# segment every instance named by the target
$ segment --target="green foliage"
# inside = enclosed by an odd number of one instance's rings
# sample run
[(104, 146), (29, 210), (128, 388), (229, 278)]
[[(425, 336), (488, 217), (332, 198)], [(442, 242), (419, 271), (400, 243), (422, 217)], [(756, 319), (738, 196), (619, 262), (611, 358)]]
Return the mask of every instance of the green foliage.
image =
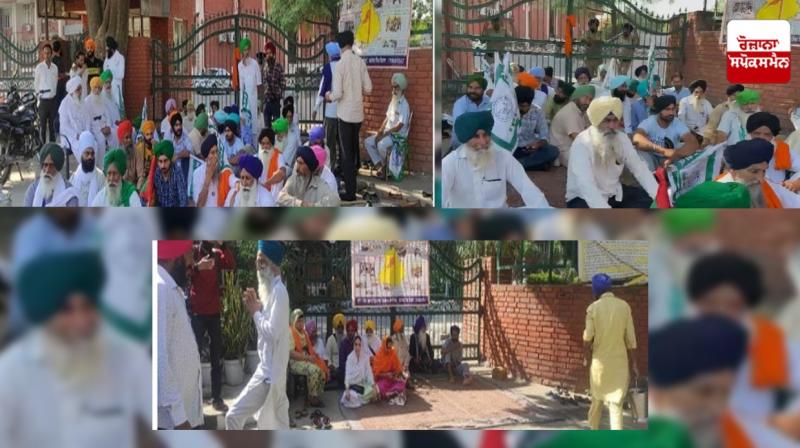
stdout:
[(234, 243), (233, 250), (236, 259), (237, 275), (237, 281), (242, 288), (257, 288), (258, 284), (255, 269), (255, 262), (256, 258), (258, 241), (242, 241)]
[(222, 307), (221, 320), (223, 344), (223, 359), (238, 359), (244, 356), (247, 345), (250, 340), (254, 325), (251, 317), (246, 309), (242, 299), (242, 289), (237, 281), (235, 272), (229, 271), (222, 271)]
[(566, 269), (553, 270), (552, 274), (545, 270), (538, 271), (530, 274), (526, 277), (525, 282), (527, 284), (558, 284), (562, 285), (579, 283), (578, 272), (571, 268), (564, 268)]

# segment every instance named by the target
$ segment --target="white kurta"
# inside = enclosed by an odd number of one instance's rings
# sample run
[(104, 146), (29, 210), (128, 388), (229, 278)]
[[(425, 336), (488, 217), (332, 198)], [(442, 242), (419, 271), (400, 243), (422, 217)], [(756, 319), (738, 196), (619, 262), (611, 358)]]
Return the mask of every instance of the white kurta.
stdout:
[(578, 134), (571, 147), (567, 178), (566, 199), (583, 198), (590, 208), (611, 208), (607, 201), (614, 196), (618, 202), (623, 200), (622, 184), (620, 178), (626, 166), (640, 184), (640, 186), (654, 199), (658, 189), (658, 185), (654, 177), (637, 153), (629, 139), (623, 135), (618, 138), (622, 145), (621, 163), (612, 163), (607, 166), (596, 165), (595, 153), (591, 141), (592, 127)]
[[(257, 185), (257, 195), (254, 207), (274, 207), (276, 204), (272, 193), (261, 185)], [(231, 189), (225, 202), (228, 207), (246, 207), (241, 202), (241, 194), (237, 194), (234, 200), (235, 189)]]
[[(103, 356), (98, 369), (83, 384), (69, 385), (52, 365), (47, 354), (43, 331), (39, 329), (32, 330), (4, 351), (0, 357), (0, 400), (5, 406), (4, 416), (0, 421), (0, 446), (6, 447), (123, 448), (137, 448), (137, 427), (140, 420), (150, 427), (152, 421), (151, 392), (151, 362), (146, 352), (140, 347), (102, 328), (99, 335)], [(172, 432), (159, 431), (154, 434), (169, 447), (186, 446), (212, 448), (220, 446), (213, 437), (202, 431), (185, 432), (183, 437), (177, 439)]]
[[(800, 195), (796, 194), (779, 184), (773, 182), (767, 179), (767, 181), (781, 203), (782, 208), (800, 208)], [(729, 172), (716, 180), (719, 182), (734, 182), (732, 176)]]
[(539, 188), (530, 180), (521, 164), (516, 160), (510, 152), (494, 148), (489, 149), (492, 153), (491, 161), (482, 169), (476, 168), (468, 161), (466, 153), (467, 149), (463, 145), (448, 155), (442, 160), (443, 204), (445, 208), (495, 208), (508, 207), (506, 183), (510, 183), (521, 195), (526, 207), (533, 208), (550, 208), (549, 203)]
[(772, 158), (769, 163), (766, 172), (766, 178), (773, 183), (782, 184), (786, 178), (787, 171), (791, 171), (795, 173), (789, 177), (789, 180), (796, 181), (794, 180), (800, 179), (800, 156), (794, 151), (790, 150), (791, 169), (787, 170), (777, 170), (775, 167), (775, 157)]
[[(359, 357), (354, 350), (348, 355), (345, 368), (345, 388), (340, 401), (341, 405), (350, 408), (356, 408), (368, 403), (374, 394), (375, 382), (371, 366), (370, 366), (368, 349), (364, 346)], [(352, 385), (358, 385), (364, 387), (364, 395), (357, 392), (348, 388)]]
[[(97, 193), (94, 199), (91, 203), (91, 207), (111, 207), (107, 202), (107, 190), (105, 186)], [(128, 207), (133, 208), (138, 208), (142, 207), (140, 198), (135, 190), (131, 195)]]
[(270, 389), (263, 407), (257, 417), (258, 429), (269, 429), (274, 430), (289, 429), (289, 402), (286, 392), (286, 377), (288, 368), (290, 347), (289, 315), (290, 311), (288, 292), (280, 277), (275, 277), (272, 282), (267, 299), (262, 311), (256, 312), (253, 317), (258, 336), (257, 347), (259, 353), (260, 363), (252, 377), (262, 380), (270, 385)]
[[(262, 80), (261, 71), (256, 61), (253, 58), (249, 57), (238, 63), (239, 83), (241, 93), (240, 104), (241, 110), (247, 109), (250, 111), (253, 124), (258, 123), (257, 119), (259, 111), (258, 104), (258, 86), (262, 85)], [(253, 132), (260, 132), (256, 125), (252, 127)]]
[(186, 307), (184, 294), (168, 272), (163, 267), (158, 266), (157, 276), (158, 336), (158, 371), (158, 428), (171, 429), (187, 421), (193, 428), (204, 424), (202, 408), (202, 382), (199, 352)]
[(79, 205), (82, 207), (88, 207), (93, 201), (99, 191), (105, 184), (105, 177), (102, 171), (96, 167), (92, 172), (88, 173), (84, 172), (80, 164), (75, 173), (71, 176), (70, 181), (73, 187), (77, 190), (79, 199)]
[[(102, 93), (99, 95), (91, 94), (87, 96), (83, 103), (84, 111), (89, 124), (89, 129), (92, 133), (98, 146), (95, 150), (96, 161), (102, 161), (105, 154), (113, 145), (115, 139), (113, 135), (113, 127), (114, 123), (112, 118), (109, 114), (106, 98), (105, 99)], [(102, 128), (109, 127), (110, 132), (108, 136), (102, 133)]]
[(691, 103), (692, 96), (688, 96), (680, 100), (679, 107), (678, 118), (685, 123), (690, 130), (697, 133), (701, 133), (706, 126), (713, 110), (711, 103), (707, 99), (703, 98), (699, 100), (699, 110), (695, 110)]
[[(63, 146), (71, 152), (73, 148), (77, 148), (80, 133), (89, 129), (89, 120), (88, 115), (84, 110), (83, 102), (76, 100), (73, 95), (67, 95), (62, 101), (59, 107), (59, 133), (62, 135), (61, 140)], [(101, 157), (96, 160), (102, 160)]]
[(103, 66), (103, 70), (110, 70), (112, 73), (112, 93), (118, 109), (124, 104), (123, 95), (123, 81), (125, 74), (125, 60), (120, 51), (115, 51), (113, 56), (105, 60)]

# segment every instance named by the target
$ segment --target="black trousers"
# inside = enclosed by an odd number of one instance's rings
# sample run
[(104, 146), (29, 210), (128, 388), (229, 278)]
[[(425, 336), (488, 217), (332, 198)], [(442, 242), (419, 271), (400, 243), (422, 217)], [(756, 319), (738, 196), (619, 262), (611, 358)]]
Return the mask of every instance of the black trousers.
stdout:
[[(58, 103), (56, 98), (52, 98), (50, 99), (41, 99), (39, 103), (38, 115), (40, 128), (40, 136), (43, 143), (48, 142), (56, 142), (58, 139), (55, 133), (55, 124), (57, 116)], [(49, 133), (49, 141), (48, 138), (48, 131)]]
[(357, 180), (358, 161), (360, 157), (359, 135), (361, 123), (349, 123), (339, 119), (338, 122), (339, 138), (342, 152), (342, 175), (345, 186), (345, 193), (341, 198), (342, 200), (349, 201), (355, 200), (356, 196)]
[(267, 101), (264, 106), (264, 113), (265, 127), (272, 128), (272, 122), (280, 118), (281, 110), (281, 105), (280, 101)]
[(209, 335), (210, 341), (211, 383), (212, 381), (212, 400), (221, 399), (222, 373), (222, 358), (221, 360), (222, 342), (221, 323), (219, 314), (209, 315), (198, 315), (196, 314), (192, 316), (192, 327), (197, 341), (198, 349), (202, 349), (206, 333)]
[(331, 164), (332, 172), (337, 175), (340, 173), (342, 164), (342, 153), (339, 141), (338, 123), (338, 119), (325, 117), (324, 119), (325, 135), (326, 144), (330, 150)]
[[(638, 187), (634, 187), (623, 185), (623, 201), (617, 201), (612, 198), (609, 198), (608, 203), (612, 208), (649, 208), (652, 204), (653, 201), (644, 189)], [(567, 208), (590, 208), (584, 199), (577, 197), (579, 198), (574, 198), (567, 202)]]

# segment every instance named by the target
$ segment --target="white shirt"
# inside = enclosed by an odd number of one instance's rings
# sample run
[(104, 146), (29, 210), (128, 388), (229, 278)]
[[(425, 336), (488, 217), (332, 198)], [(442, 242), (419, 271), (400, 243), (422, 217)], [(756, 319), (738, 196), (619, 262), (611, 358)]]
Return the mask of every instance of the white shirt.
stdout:
[(539, 89), (535, 89), (534, 94), (534, 98), (533, 102), (542, 109), (544, 109), (546, 103), (548, 98), (548, 95), (544, 92)]
[(632, 121), (632, 106), (633, 102), (631, 98), (626, 96), (623, 102), (623, 119), (625, 127), (624, 132), (630, 136), (634, 131), (631, 125)]
[[(111, 207), (107, 202), (106, 195), (107, 197), (107, 187), (103, 187), (97, 194), (91, 204), (91, 207)], [(133, 208), (142, 208), (141, 200), (136, 191), (134, 191), (131, 195), (129, 199), (129, 203), (128, 207)]]
[(349, 48), (342, 51), (341, 58), (334, 68), (331, 99), (337, 102), (337, 114), (338, 118), (348, 123), (360, 123), (364, 121), (364, 113), (363, 96), (372, 93), (372, 83), (365, 62)]
[(530, 180), (521, 164), (516, 160), (510, 152), (494, 148), (489, 149), (492, 153), (492, 157), (486, 167), (480, 169), (473, 166), (467, 158), (466, 149), (464, 144), (456, 150), (446, 156), (442, 161), (443, 205), (447, 208), (495, 208), (508, 207), (506, 183), (510, 183), (521, 195), (526, 207), (533, 208), (550, 208), (548, 201), (536, 185)]
[(55, 97), (56, 93), (58, 78), (58, 68), (54, 63), (50, 63), (49, 68), (45, 61), (41, 61), (35, 68), (34, 73), (34, 93), (41, 99), (51, 99)]
[(202, 382), (199, 352), (186, 307), (184, 294), (168, 272), (163, 267), (158, 266), (157, 274), (158, 338), (157, 364), (158, 382), (158, 428), (171, 429), (187, 421), (193, 427), (202, 425), (204, 421), (202, 409)]
[(629, 139), (623, 135), (617, 135), (622, 145), (622, 158), (621, 163), (612, 163), (607, 166), (596, 165), (595, 153), (591, 141), (591, 133), (594, 126), (578, 134), (571, 147), (568, 167), (566, 197), (567, 201), (577, 198), (582, 198), (592, 208), (611, 208), (607, 201), (614, 196), (618, 202), (623, 200), (622, 185), (619, 178), (626, 166), (649, 196), (654, 199), (658, 189), (658, 185), (654, 177), (637, 153)]
[(94, 198), (98, 192), (105, 184), (105, 177), (102, 171), (97, 166), (92, 172), (88, 173), (84, 172), (82, 168), (79, 164), (77, 169), (70, 179), (70, 184), (77, 190), (79, 199), (79, 206), (86, 207), (93, 203)]
[[(256, 184), (257, 189), (254, 207), (274, 207), (276, 204), (275, 200), (271, 192), (259, 184)], [(237, 195), (235, 188), (232, 188), (229, 192), (225, 202), (227, 207), (245, 207), (245, 205), (241, 204), (241, 191)], [(234, 194), (236, 194), (235, 200), (234, 198)]]
[[(251, 117), (257, 117), (258, 113), (258, 100), (257, 87), (262, 85), (262, 78), (261, 69), (253, 58), (249, 57), (239, 63), (238, 67), (241, 95), (241, 100), (240, 102), (242, 109), (247, 108), (251, 113)], [(245, 92), (247, 95), (247, 104), (243, 104)]]
[(92, 133), (98, 145), (95, 152), (97, 161), (102, 161), (107, 148), (111, 147), (109, 140), (112, 138), (113, 131), (107, 136), (102, 133), (102, 129), (107, 127), (112, 131), (113, 122), (108, 110), (106, 100), (101, 93), (100, 95), (91, 94), (86, 97), (83, 102), (83, 110), (88, 124), (88, 128)]
[(112, 74), (112, 94), (117, 105), (119, 107), (124, 104), (122, 88), (122, 84), (125, 74), (125, 60), (121, 53), (117, 50), (110, 58), (106, 58), (103, 64), (103, 70), (109, 70)]
[[(77, 147), (80, 133), (89, 129), (89, 118), (85, 110), (83, 102), (77, 99), (71, 94), (63, 99), (59, 107), (59, 131), (62, 136), (62, 143), (68, 149)], [(67, 142), (63, 142), (63, 138), (67, 138)]]
[(328, 166), (326, 165), (321, 172), (320, 176), (325, 183), (330, 187), (333, 192), (338, 192), (338, 183), (334, 175)]
[[(257, 349), (259, 353), (260, 364), (252, 376), (271, 384), (274, 379), (273, 374), (273, 368), (284, 369), (288, 363), (290, 346), (289, 341), (289, 297), (288, 292), (280, 277), (276, 277), (271, 280), (271, 285), (268, 289), (268, 297), (260, 297), (264, 305), (262, 310), (254, 313), (253, 318), (257, 332)], [(284, 364), (276, 366), (276, 361)]]
[(800, 158), (795, 151), (790, 150), (791, 168), (788, 170), (777, 170), (775, 167), (775, 157), (772, 158), (769, 163), (765, 174), (767, 179), (773, 183), (782, 184), (786, 179), (786, 172), (791, 171), (795, 173), (790, 176), (789, 180), (795, 180), (800, 179)]
[[(794, 193), (781, 185), (782, 184), (775, 183), (767, 179), (769, 185), (780, 201), (783, 208), (800, 208), (800, 194)], [(733, 177), (729, 171), (725, 174), (715, 181), (726, 183), (727, 182), (734, 182)]]
[(743, 127), (738, 113), (744, 113), (737, 108), (726, 110), (720, 121), (717, 131), (724, 133), (727, 137), (726, 142), (728, 147), (729, 146), (733, 145), (745, 139), (746, 139), (746, 131), (744, 125)]
[(407, 136), (409, 131), (410, 119), (410, 108), (408, 102), (404, 96), (398, 100), (395, 110), (392, 110), (391, 105), (387, 108), (386, 117), (386, 125), (383, 131), (387, 131), (402, 123), (402, 126), (397, 133), (403, 136)]
[(681, 99), (679, 103), (679, 107), (678, 118), (682, 121), (694, 132), (701, 133), (705, 127), (713, 110), (711, 103), (707, 99), (703, 98), (699, 101), (699, 111), (696, 111), (690, 102), (692, 98), (690, 95)]
[[(218, 207), (218, 200), (217, 198), (219, 177), (211, 181), (208, 192), (206, 204), (198, 204), (199, 197), (205, 181), (205, 175), (206, 165), (205, 163), (195, 169), (192, 180), (193, 184), (193, 195), (192, 199), (194, 202), (196, 207)], [(229, 178), (230, 188), (235, 185), (236, 178), (232, 174)]]

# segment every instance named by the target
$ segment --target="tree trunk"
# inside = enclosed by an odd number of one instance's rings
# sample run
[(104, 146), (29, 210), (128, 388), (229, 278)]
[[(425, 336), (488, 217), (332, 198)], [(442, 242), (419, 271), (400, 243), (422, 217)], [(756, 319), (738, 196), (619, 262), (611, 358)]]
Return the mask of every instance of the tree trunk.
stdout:
[(88, 34), (94, 37), (97, 45), (97, 54), (105, 54), (105, 40), (107, 36), (112, 36), (118, 42), (120, 50), (124, 56), (128, 41), (130, 0), (85, 0), (86, 7), (89, 25)]

